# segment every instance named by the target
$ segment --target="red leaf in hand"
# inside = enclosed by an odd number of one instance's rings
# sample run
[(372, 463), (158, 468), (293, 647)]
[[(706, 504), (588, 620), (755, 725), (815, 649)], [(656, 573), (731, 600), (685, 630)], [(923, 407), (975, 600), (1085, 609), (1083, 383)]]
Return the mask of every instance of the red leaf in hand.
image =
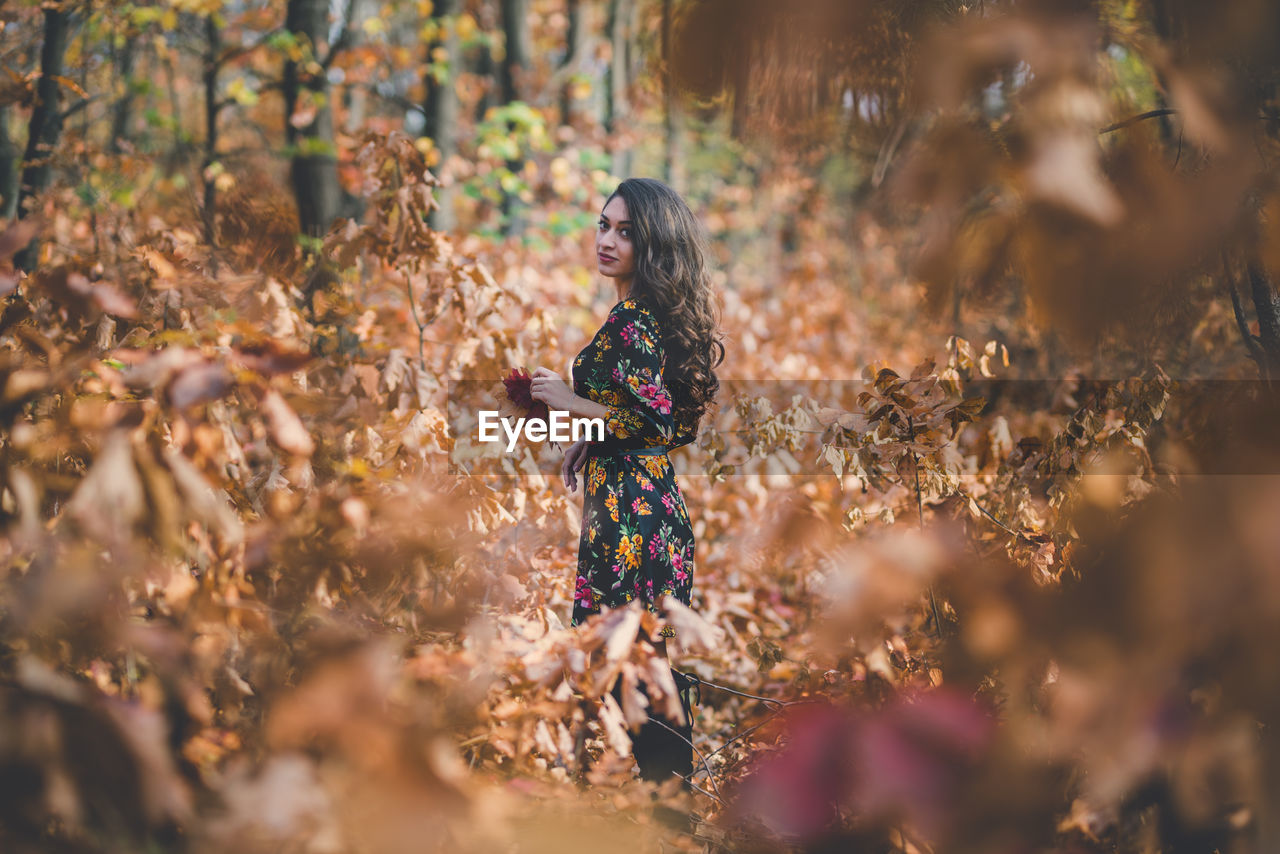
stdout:
[(531, 382), (532, 378), (524, 368), (513, 369), (508, 376), (503, 379), (508, 398), (513, 404), (525, 412), (527, 417), (534, 417), (546, 420), (549, 414), (548, 409), (545, 403), (534, 399), (531, 394)]

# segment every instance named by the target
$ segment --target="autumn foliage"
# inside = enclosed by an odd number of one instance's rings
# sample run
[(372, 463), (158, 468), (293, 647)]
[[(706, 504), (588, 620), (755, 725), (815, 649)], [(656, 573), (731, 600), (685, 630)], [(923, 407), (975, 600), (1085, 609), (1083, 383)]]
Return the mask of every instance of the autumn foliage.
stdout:
[[(1276, 372), (1280, 365), (1276, 188), (1275, 12), (1261, 3), (819, 3), (784, 18), (783, 4), (700, 2), (638, 6), (634, 46), (666, 60), (633, 83), (632, 128), (584, 117), (591, 81), (532, 62), (523, 75), (571, 101), (556, 129), (548, 103), (478, 110), (493, 88), (471, 55), (500, 43), (491, 3), (387, 5), (388, 20), (415, 22), (409, 47), (373, 15), (321, 51), (277, 27), (280, 9), (216, 3), (87, 11), (58, 85), (78, 101), (52, 154), (50, 180), (6, 216), (0, 239), (0, 848), (23, 852), (531, 851), (1264, 852), (1280, 847), (1280, 568)], [(694, 791), (633, 777), (630, 736), (652, 711), (682, 715), (676, 684), (653, 642), (660, 621), (635, 603), (569, 629), (582, 499), (561, 489), (558, 455), (546, 448), (477, 449), (462, 402), (531, 410), (529, 367), (563, 368), (599, 325), (613, 295), (592, 277), (590, 225), (614, 178), (605, 167), (635, 140), (640, 164), (672, 155), (673, 110), (685, 110), (688, 196), (714, 239), (727, 351), (720, 399), (693, 444), (673, 454), (698, 541), (693, 607), (670, 604), (674, 666), (697, 677)], [(357, 117), (361, 96), (424, 102), (419, 89), (387, 97), (376, 70), (436, 68), (450, 32), (462, 42), (460, 148), (451, 161), (389, 109)], [(322, 237), (303, 236), (287, 169), (260, 146), (262, 127), (315, 128), (327, 104), (341, 130), (290, 152), (319, 169), (331, 142), (348, 209)], [(169, 113), (149, 88), (148, 134), (116, 132), (92, 90), (144, 34), (174, 83)], [(37, 56), (24, 40), (75, 3), (6, 14), (5, 132), (39, 108)], [(199, 152), (177, 106), (211, 78), (223, 134)], [(536, 44), (566, 39), (569, 4), (535, 0)], [(270, 77), (285, 60), (309, 75), (286, 117)], [(190, 47), (199, 31), (211, 53), (190, 67), (166, 38)], [(455, 230), (431, 224), (457, 189)], [(581, 52), (612, 64), (611, 42)]]

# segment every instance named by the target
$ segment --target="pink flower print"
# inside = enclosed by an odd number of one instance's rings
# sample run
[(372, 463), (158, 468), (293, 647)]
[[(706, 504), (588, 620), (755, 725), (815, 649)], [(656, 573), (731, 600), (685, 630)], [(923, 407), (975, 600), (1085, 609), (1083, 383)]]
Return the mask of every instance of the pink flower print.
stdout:
[(672, 566), (678, 571), (682, 570), (684, 563), (684, 558), (683, 553), (677, 553), (672, 550)]
[(686, 572), (682, 568), (676, 570), (675, 575), (676, 579), (682, 583), (686, 580), (688, 576)]
[(649, 402), (654, 409), (663, 414), (669, 414), (671, 410), (671, 401), (665, 390), (656, 383), (640, 384), (637, 390), (640, 395)]
[(639, 515), (650, 515), (652, 512), (650, 507), (643, 497), (638, 497), (633, 501), (632, 510)]
[(594, 601), (593, 592), (586, 578), (580, 576), (577, 580), (575, 595), (575, 601), (588, 609), (594, 607)]
[(674, 513), (675, 510), (674, 505), (674, 500), (670, 494), (664, 494), (662, 497), (662, 502), (668, 514)]

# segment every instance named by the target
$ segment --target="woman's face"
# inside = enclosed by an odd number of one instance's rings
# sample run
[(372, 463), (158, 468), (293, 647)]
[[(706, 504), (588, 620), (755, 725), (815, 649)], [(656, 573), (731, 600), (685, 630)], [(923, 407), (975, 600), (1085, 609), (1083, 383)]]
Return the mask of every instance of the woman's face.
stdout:
[(604, 276), (628, 282), (634, 274), (634, 252), (632, 240), (632, 226), (626, 204), (621, 196), (613, 196), (604, 208), (597, 227), (596, 238), (596, 246), (599, 272)]

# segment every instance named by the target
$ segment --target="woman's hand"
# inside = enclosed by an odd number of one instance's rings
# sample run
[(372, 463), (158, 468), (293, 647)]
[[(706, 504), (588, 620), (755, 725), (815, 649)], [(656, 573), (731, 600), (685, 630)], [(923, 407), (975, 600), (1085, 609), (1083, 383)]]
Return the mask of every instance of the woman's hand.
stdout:
[(577, 397), (569, 386), (556, 372), (544, 367), (537, 367), (531, 375), (530, 392), (532, 397), (545, 403), (549, 410), (556, 410), (573, 412)]
[(576, 472), (580, 470), (589, 456), (588, 442), (584, 440), (578, 440), (571, 445), (566, 452), (564, 461), (562, 465), (562, 473), (566, 487), (571, 492), (576, 492), (577, 485)]

